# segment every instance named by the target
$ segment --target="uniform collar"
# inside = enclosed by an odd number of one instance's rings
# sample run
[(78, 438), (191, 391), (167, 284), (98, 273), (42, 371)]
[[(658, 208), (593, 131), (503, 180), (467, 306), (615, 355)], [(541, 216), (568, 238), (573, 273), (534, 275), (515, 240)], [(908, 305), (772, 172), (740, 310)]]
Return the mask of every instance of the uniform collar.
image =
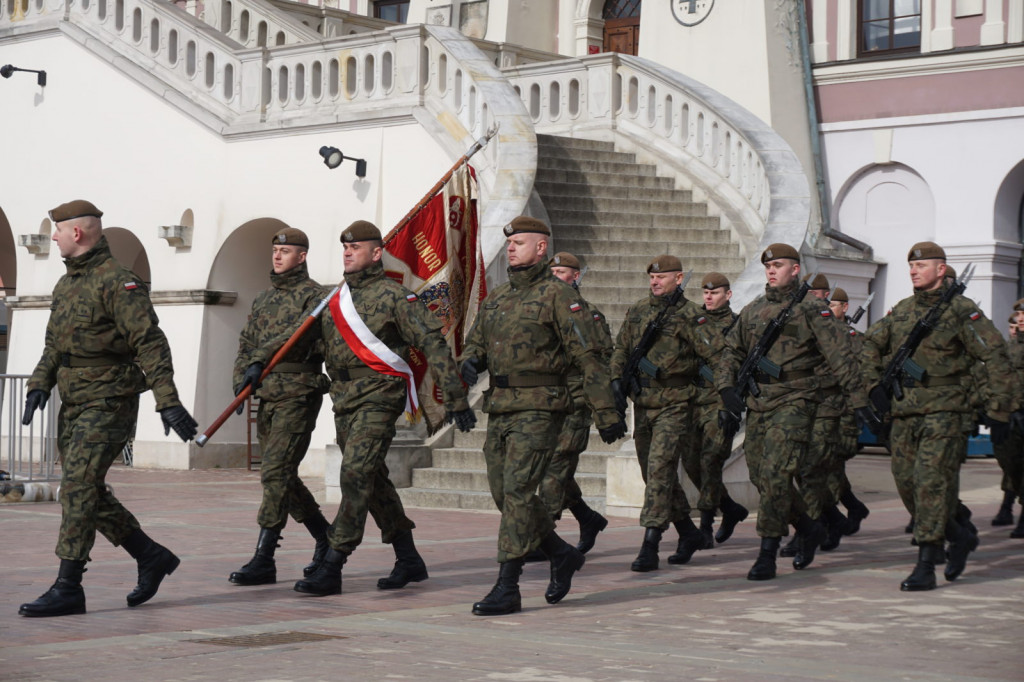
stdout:
[(509, 267), (507, 271), (509, 276), (510, 283), (514, 289), (521, 289), (529, 287), (543, 280), (554, 278), (550, 271), (550, 267), (545, 259), (541, 259), (537, 263), (527, 267), (514, 269)]
[(84, 254), (66, 259), (64, 261), (68, 274), (76, 275), (84, 273), (93, 269), (98, 265), (111, 257), (109, 246), (105, 236), (102, 236), (95, 246)]
[(293, 289), (298, 287), (309, 279), (308, 274), (307, 264), (304, 262), (283, 273), (278, 274), (271, 271), (270, 278), (272, 285), (278, 289)]
[(797, 289), (797, 283), (795, 279), (785, 286), (773, 286), (766, 284), (765, 293), (767, 300), (774, 302), (781, 302), (791, 295)]
[(353, 289), (362, 288), (384, 277), (384, 272), (382, 262), (373, 263), (364, 270), (354, 273), (345, 273), (345, 282)]

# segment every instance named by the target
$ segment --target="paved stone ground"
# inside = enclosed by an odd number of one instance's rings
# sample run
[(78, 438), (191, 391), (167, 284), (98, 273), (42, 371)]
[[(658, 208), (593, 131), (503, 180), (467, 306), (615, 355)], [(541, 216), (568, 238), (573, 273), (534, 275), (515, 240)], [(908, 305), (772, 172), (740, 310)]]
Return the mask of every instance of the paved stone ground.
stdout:
[[(344, 595), (324, 598), (307, 597), (291, 590), (313, 546), (303, 528), (290, 526), (278, 554), (279, 584), (247, 588), (230, 585), (226, 577), (250, 557), (256, 538), (254, 519), (259, 501), (258, 474), (242, 471), (164, 472), (116, 468), (109, 480), (152, 537), (174, 549), (184, 562), (151, 602), (130, 610), (123, 599), (135, 582), (134, 564), (125, 552), (99, 540), (85, 582), (89, 613), (47, 620), (18, 617), (17, 606), (43, 593), (55, 578), (56, 560), (52, 552), (61, 510), (54, 502), (0, 506), (3, 560), (0, 564), (0, 680), (393, 680), (606, 681), (686, 679), (695, 681), (772, 680), (1023, 680), (1022, 601), (1024, 594), (1024, 540), (1009, 540), (1009, 529), (989, 525), (1000, 500), (998, 468), (993, 460), (969, 460), (962, 474), (963, 497), (974, 510), (983, 541), (960, 579), (927, 593), (901, 593), (898, 587), (917, 557), (902, 529), (908, 518), (894, 492), (886, 457), (860, 456), (851, 464), (851, 479), (873, 512), (859, 533), (800, 573), (780, 559), (780, 578), (763, 584), (744, 580), (759, 546), (750, 520), (725, 544), (697, 554), (690, 564), (641, 575), (628, 571), (643, 534), (631, 519), (615, 518), (600, 538), (568, 597), (559, 606), (545, 604), (546, 565), (529, 564), (523, 579), (524, 611), (508, 617), (483, 618), (470, 615), (470, 605), (489, 591), (495, 576), (496, 513), (412, 509), (418, 544), (428, 564), (431, 580), (397, 591), (377, 591), (375, 581), (389, 571), (393, 556), (373, 530), (344, 571)], [(661, 559), (674, 549), (675, 534), (667, 531)], [(576, 541), (572, 520), (563, 523), (565, 538)]]

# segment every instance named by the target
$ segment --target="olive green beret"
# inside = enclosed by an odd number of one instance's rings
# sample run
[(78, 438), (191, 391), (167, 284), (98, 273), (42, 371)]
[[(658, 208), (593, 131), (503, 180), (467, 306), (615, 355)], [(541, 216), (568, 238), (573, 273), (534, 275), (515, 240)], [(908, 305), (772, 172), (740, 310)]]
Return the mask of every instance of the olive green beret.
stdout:
[(378, 241), (382, 239), (381, 233), (377, 227), (368, 221), (361, 220), (357, 220), (343, 231), (340, 238), (341, 243), (348, 243), (366, 241)]
[(955, 280), (957, 277), (957, 273), (955, 269), (951, 266), (947, 264), (944, 276), (946, 278), (951, 278)]
[(933, 242), (926, 241), (914, 244), (909, 251), (907, 257), (908, 261), (918, 260), (935, 259), (945, 260), (946, 256), (945, 251), (939, 246)]
[(1024, 311), (1024, 297), (1016, 301), (1013, 307), (1013, 311)]
[(556, 267), (567, 267), (579, 270), (581, 269), (579, 260), (573, 255), (567, 252), (559, 252), (549, 260), (549, 266)]
[(660, 255), (651, 261), (646, 270), (647, 274), (654, 273), (660, 273), (682, 271), (682, 267), (680, 259), (674, 256), (668, 255)]
[(1009, 316), (1008, 321), (1010, 324), (1016, 324), (1017, 316), (1016, 314), (1013, 314)]
[(101, 218), (103, 214), (95, 205), (88, 201), (84, 200), (73, 200), (50, 210), (49, 215), (50, 219), (56, 223), (62, 222), (85, 216), (89, 216)]
[(770, 261), (784, 258), (793, 260), (799, 262), (800, 258), (798, 251), (788, 244), (779, 243), (775, 243), (768, 246), (762, 254), (761, 259), (762, 264), (766, 263)]
[(848, 303), (849, 301), (848, 296), (844, 289), (837, 287), (832, 291), (831, 300), (834, 301), (844, 302)]
[(730, 283), (727, 277), (721, 273), (717, 272), (710, 272), (705, 275), (700, 286), (704, 289), (714, 289), (724, 287), (727, 289), (730, 287)]
[(272, 245), (285, 245), (298, 246), (308, 248), (309, 244), (307, 235), (302, 231), (295, 228), (288, 227), (282, 229), (275, 234), (272, 240)]
[(520, 216), (515, 218), (507, 225), (502, 229), (506, 237), (522, 233), (536, 233), (550, 236), (551, 232), (547, 224), (540, 220), (535, 218), (524, 216)]
[[(819, 273), (815, 275), (811, 282), (810, 289), (815, 290), (830, 290), (830, 285), (825, 275)], [(802, 280), (806, 282), (810, 277), (812, 273), (808, 273)]]

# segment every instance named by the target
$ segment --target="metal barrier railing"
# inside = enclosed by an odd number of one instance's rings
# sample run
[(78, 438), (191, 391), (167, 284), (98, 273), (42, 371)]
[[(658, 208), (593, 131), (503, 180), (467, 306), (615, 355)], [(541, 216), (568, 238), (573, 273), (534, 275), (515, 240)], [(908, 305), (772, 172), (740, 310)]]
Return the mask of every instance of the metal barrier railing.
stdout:
[(57, 413), (60, 401), (56, 390), (51, 391), (51, 395), (44, 409), (36, 414), (29, 426), (23, 426), (21, 422), (23, 413), (28, 375), (0, 374), (0, 468), (6, 471), (15, 479), (23, 481), (45, 481), (59, 479), (59, 474), (55, 474), (55, 464), (57, 457)]

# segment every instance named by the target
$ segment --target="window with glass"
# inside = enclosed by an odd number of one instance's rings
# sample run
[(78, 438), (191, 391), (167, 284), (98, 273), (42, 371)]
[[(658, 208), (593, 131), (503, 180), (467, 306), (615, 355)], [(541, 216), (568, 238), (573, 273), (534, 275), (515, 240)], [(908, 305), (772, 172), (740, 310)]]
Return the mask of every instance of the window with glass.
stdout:
[(375, 0), (373, 7), (374, 17), (400, 23), (406, 23), (407, 21), (410, 0)]
[(918, 51), (921, 44), (921, 0), (860, 0), (860, 31), (858, 55), (865, 56), (882, 53), (888, 53)]

